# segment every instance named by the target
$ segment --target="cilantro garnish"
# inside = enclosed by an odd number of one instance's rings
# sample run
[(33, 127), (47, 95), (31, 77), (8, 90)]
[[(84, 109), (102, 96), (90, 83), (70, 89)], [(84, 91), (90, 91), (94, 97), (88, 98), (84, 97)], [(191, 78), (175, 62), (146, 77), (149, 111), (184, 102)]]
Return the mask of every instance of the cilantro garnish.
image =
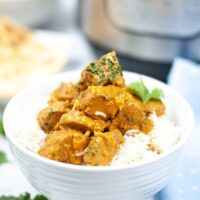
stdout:
[(48, 200), (45, 196), (41, 195), (37, 195), (33, 198), (32, 199), (30, 193), (26, 193), (28, 192), (21, 194), (18, 196), (0, 196), (0, 200)]
[(115, 79), (118, 74), (122, 75), (122, 71), (120, 66), (113, 68), (109, 75), (109, 80), (111, 80), (111, 81)]
[(155, 88), (151, 91), (149, 91), (147, 87), (145, 85), (142, 79), (139, 81), (131, 83), (128, 87), (134, 95), (138, 96), (143, 102), (143, 103), (147, 103), (148, 101), (152, 99), (155, 100), (160, 101), (163, 96), (164, 98), (164, 94), (162, 90), (157, 88)]
[(2, 151), (0, 151), (0, 165), (8, 162), (8, 160), (6, 154)]
[(98, 74), (98, 69), (96, 65), (94, 64), (96, 63), (91, 63), (87, 68), (88, 71), (93, 74)]
[(95, 63), (93, 62), (89, 64), (86, 70), (92, 74), (93, 75), (97, 75), (96, 80), (97, 78), (97, 83), (99, 84), (103, 82), (105, 83), (109, 83), (115, 81), (115, 80), (119, 74), (120, 75), (122, 76), (122, 70), (120, 65), (117, 59), (114, 56), (110, 57), (104, 56), (100, 58), (100, 60)]

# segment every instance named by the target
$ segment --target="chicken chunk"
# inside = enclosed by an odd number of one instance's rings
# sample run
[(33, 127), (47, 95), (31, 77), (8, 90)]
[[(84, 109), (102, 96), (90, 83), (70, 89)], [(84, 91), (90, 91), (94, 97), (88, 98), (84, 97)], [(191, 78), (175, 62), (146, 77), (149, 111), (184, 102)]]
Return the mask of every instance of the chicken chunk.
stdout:
[(142, 122), (140, 126), (140, 129), (142, 132), (147, 134), (148, 133), (152, 130), (154, 126), (154, 122), (148, 117), (146, 117)]
[(123, 133), (125, 133), (130, 130), (140, 130), (145, 132), (149, 132), (153, 127), (151, 122), (149, 122), (150, 120), (151, 119), (147, 120), (147, 117), (145, 113), (141, 110), (133, 103), (131, 105), (131, 103), (129, 104), (124, 104), (124, 105), (118, 113), (118, 114), (114, 119), (110, 127), (110, 130), (117, 128)]
[(67, 163), (76, 164), (82, 164), (83, 160), (83, 153), (84, 149), (88, 146), (90, 140), (89, 137), (89, 131), (85, 134), (83, 134), (79, 131), (71, 129), (67, 129), (69, 130), (62, 130), (53, 132), (49, 134), (46, 138), (44, 143), (41, 147), (38, 152), (41, 156), (54, 160)]
[(104, 133), (100, 132), (95, 132), (95, 133), (88, 146), (85, 151), (84, 156), (84, 161), (87, 165), (98, 166), (104, 166), (109, 165), (109, 164), (112, 160), (112, 159), (116, 154), (118, 151), (120, 147), (120, 145), (124, 143), (124, 138), (122, 134), (118, 129), (112, 131)]
[(113, 121), (112, 126), (111, 124), (111, 129), (113, 129), (117, 128), (124, 133), (129, 130), (135, 129), (139, 130), (141, 122), (145, 119), (145, 113), (140, 110), (133, 104), (125, 104), (119, 112), (118, 114)]
[(91, 118), (86, 116), (83, 112), (79, 111), (72, 110), (62, 116), (59, 123), (59, 127), (57, 128), (71, 128), (80, 130), (84, 131), (88, 130), (93, 131), (103, 131), (108, 125), (105, 121), (101, 120), (95, 120)]
[(98, 60), (94, 62), (89, 64), (83, 71), (81, 75), (81, 79), (79, 81), (77, 85), (80, 89), (82, 91), (84, 91), (88, 86), (107, 85), (112, 84), (110, 85), (115, 85), (120, 87), (124, 87), (125, 83), (124, 79), (122, 75), (122, 70), (119, 62), (114, 51), (111, 52), (103, 56)]
[(78, 109), (81, 110), (89, 116), (95, 119), (100, 119), (107, 120), (114, 117), (117, 112), (119, 107), (117, 103), (116, 99), (121, 93), (116, 86), (89, 86), (87, 90), (81, 93), (78, 99), (79, 100), (79, 104)]
[[(91, 92), (94, 96), (103, 96), (108, 100), (114, 100), (115, 103), (118, 108), (119, 106), (119, 108), (123, 106), (125, 102), (129, 101), (133, 98), (131, 94), (128, 92), (127, 92), (126, 88), (122, 88), (112, 85), (108, 85), (106, 86), (89, 86), (87, 90), (87, 91)], [(81, 95), (83, 93), (82, 91)]]
[(49, 102), (50, 105), (52, 102), (59, 101), (64, 101), (66, 102), (68, 107), (71, 108), (73, 107), (74, 101), (79, 95), (80, 93), (78, 88), (75, 84), (71, 83), (61, 83), (61, 85), (51, 94), (51, 98)]
[(126, 89), (127, 94), (126, 97), (125, 101), (127, 101), (124, 103), (131, 105), (129, 104), (134, 104), (138, 109), (142, 110), (145, 108), (143, 107), (144, 105), (141, 99), (138, 97), (132, 94), (129, 90), (130, 89)]
[(68, 112), (70, 110), (67, 108), (67, 104), (64, 102), (60, 102), (58, 101), (53, 103), (46, 108), (40, 111), (38, 115), (38, 121), (41, 128), (44, 132), (48, 133), (53, 130), (57, 123), (59, 122), (60, 118), (63, 114)]
[(158, 117), (159, 116), (160, 116), (164, 114), (165, 112), (165, 105), (160, 101), (152, 100), (150, 101), (145, 104), (144, 105), (144, 111), (147, 113), (156, 113)]

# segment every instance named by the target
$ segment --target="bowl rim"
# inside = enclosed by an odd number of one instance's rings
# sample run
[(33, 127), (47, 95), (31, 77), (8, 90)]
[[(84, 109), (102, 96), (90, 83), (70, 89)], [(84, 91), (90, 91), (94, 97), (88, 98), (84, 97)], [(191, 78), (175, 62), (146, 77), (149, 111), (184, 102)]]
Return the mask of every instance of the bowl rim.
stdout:
[(187, 131), (187, 134), (175, 145), (171, 149), (157, 157), (150, 160), (142, 161), (138, 163), (127, 165), (101, 166), (95, 167), (97, 166), (87, 166), (64, 163), (48, 159), (37, 154), (29, 150), (17, 141), (14, 135), (10, 134), (9, 127), (9, 119), (10, 111), (15, 102), (20, 96), (28, 91), (32, 88), (45, 83), (66, 75), (70, 73), (80, 74), (81, 70), (70, 70), (72, 71), (64, 72), (59, 74), (38, 82), (34, 84), (31, 84), (22, 90), (9, 101), (4, 111), (3, 118), (3, 123), (6, 135), (10, 145), (14, 145), (18, 150), (27, 156), (38, 162), (42, 163), (51, 167), (56, 167), (61, 169), (83, 171), (101, 172), (116, 171), (120, 171), (128, 169), (134, 169), (155, 163), (171, 155), (180, 149), (188, 140), (191, 134), (194, 127), (195, 121), (194, 115), (191, 107), (184, 97), (177, 92), (172, 88), (166, 84), (154, 78), (138, 73), (126, 71), (123, 71), (124, 74), (136, 75), (143, 78), (158, 84), (163, 87), (167, 89), (173, 95), (181, 101), (185, 108), (188, 118), (190, 121)]

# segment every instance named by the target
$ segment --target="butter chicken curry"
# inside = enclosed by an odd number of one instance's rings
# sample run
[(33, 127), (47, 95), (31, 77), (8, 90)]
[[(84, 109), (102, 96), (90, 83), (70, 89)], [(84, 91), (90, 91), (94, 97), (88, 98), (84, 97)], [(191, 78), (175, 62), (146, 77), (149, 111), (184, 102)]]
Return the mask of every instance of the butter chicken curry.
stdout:
[(138, 96), (134, 94), (126, 87), (120, 64), (114, 51), (103, 56), (98, 60), (89, 64), (82, 72), (80, 80), (76, 83), (63, 83), (52, 93), (47, 107), (40, 111), (38, 115), (38, 121), (41, 128), (47, 135), (44, 143), (38, 151), (40, 155), (50, 159), (66, 163), (81, 165), (102, 166), (110, 165), (109, 164), (118, 151), (120, 147), (124, 142), (124, 134), (131, 130), (135, 132), (142, 132), (147, 134), (153, 129), (154, 124), (150, 117), (150, 113), (154, 113), (158, 116), (165, 114), (165, 107), (161, 100), (150, 100), (145, 103)]

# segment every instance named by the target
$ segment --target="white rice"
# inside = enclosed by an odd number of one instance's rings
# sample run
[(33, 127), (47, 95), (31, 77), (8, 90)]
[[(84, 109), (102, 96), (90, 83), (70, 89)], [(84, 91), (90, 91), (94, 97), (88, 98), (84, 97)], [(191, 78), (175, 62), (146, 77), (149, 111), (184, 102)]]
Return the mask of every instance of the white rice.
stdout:
[(125, 135), (125, 142), (121, 147), (119, 151), (116, 156), (112, 159), (111, 165), (125, 165), (132, 164), (144, 161), (152, 160), (152, 159), (157, 157), (161, 154), (166, 152), (172, 148), (175, 144), (177, 144), (181, 137), (181, 130), (166, 117), (158, 117), (152, 114), (152, 118), (154, 122), (154, 128), (150, 133), (146, 134), (139, 132), (141, 133), (136, 133), (133, 135)]
[[(164, 117), (158, 117), (155, 115), (150, 116), (154, 122), (154, 129), (150, 133), (146, 134), (137, 131), (129, 130), (125, 135), (125, 143), (121, 147), (117, 154), (113, 159), (110, 165), (126, 165), (133, 164), (145, 161), (151, 160), (168, 151), (176, 144), (178, 143), (181, 138), (181, 132), (180, 127), (176, 125), (174, 118), (172, 114), (172, 110), (167, 109), (166, 113)], [(17, 136), (18, 141), (28, 149), (36, 153), (44, 141), (46, 134), (42, 131), (38, 125), (37, 118), (37, 113), (45, 106), (46, 98), (40, 105), (32, 105), (32, 108), (22, 113), (22, 121), (20, 127), (23, 127), (18, 132)]]
[(16, 137), (19, 142), (25, 147), (30, 150), (36, 153), (39, 149), (42, 143), (44, 142), (46, 135), (41, 129), (38, 124), (37, 118), (38, 112), (42, 109), (47, 106), (46, 102), (49, 101), (45, 97), (42, 101), (38, 102), (35, 103), (37, 104), (32, 104), (30, 108), (28, 109), (27, 110), (25, 105), (24, 109), (21, 114), (22, 116), (21, 118), (20, 116), (19, 126), (20, 128), (17, 133)]

